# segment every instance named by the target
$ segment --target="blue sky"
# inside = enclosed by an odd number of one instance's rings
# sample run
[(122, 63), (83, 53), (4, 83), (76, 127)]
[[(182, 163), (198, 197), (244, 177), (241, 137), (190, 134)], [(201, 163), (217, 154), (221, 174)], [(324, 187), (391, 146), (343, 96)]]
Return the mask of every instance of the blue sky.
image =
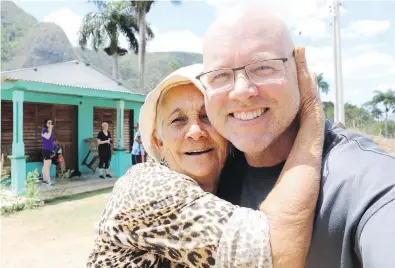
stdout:
[[(350, 0), (342, 1), (341, 12), (341, 23), (344, 97), (346, 101), (359, 105), (370, 99), (373, 95), (373, 90), (395, 89), (395, 0), (378, 1), (360, 1)], [(201, 52), (201, 46), (202, 38), (207, 28), (218, 16), (229, 8), (241, 3), (241, 0), (213, 0), (191, 1), (183, 0), (181, 4), (174, 5), (167, 1), (157, 1), (146, 19), (153, 27), (156, 37), (148, 46), (148, 51), (174, 51)], [(325, 78), (331, 85), (333, 80), (333, 70), (331, 14), (329, 7), (332, 1), (322, 0), (245, 0), (242, 2), (263, 2), (279, 13), (287, 22), (296, 44), (305, 46), (310, 69), (316, 72), (323, 72)], [(41, 21), (53, 22), (62, 27), (72, 43), (77, 44), (77, 33), (83, 17), (86, 13), (96, 10), (93, 4), (78, 0), (64, 1), (57, 0), (47, 1), (19, 0), (15, 3)], [(334, 89), (327, 95), (323, 95), (323, 100), (334, 100)]]

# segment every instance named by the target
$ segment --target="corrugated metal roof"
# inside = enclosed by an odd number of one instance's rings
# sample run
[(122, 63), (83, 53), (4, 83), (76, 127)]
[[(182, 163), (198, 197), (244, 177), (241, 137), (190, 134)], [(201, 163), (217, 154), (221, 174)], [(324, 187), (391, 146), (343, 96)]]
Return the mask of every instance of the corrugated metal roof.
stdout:
[(87, 63), (76, 60), (67, 62), (45, 65), (23, 69), (1, 72), (2, 80), (8, 79), (12, 79), (35, 82), (58, 85), (69, 86), (79, 88), (88, 88), (100, 90), (126, 93), (130, 94), (145, 95), (133, 91), (126, 86), (122, 84), (122, 81), (118, 81), (97, 68)]

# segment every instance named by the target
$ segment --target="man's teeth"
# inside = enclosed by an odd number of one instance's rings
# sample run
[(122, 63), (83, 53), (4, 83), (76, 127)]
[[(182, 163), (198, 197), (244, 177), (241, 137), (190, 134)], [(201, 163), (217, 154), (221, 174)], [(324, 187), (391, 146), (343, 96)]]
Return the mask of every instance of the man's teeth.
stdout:
[(263, 108), (254, 111), (244, 112), (234, 112), (233, 114), (235, 118), (242, 120), (251, 120), (258, 117), (264, 113), (267, 110)]

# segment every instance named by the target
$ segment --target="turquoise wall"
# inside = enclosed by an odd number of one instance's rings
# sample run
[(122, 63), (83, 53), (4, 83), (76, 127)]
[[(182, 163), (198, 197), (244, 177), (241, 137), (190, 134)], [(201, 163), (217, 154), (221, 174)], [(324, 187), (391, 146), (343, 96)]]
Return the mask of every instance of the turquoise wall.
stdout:
[[(78, 158), (79, 168), (81, 172), (86, 172), (90, 173), (93, 172), (80, 164), (88, 152), (88, 148), (85, 146), (84, 139), (88, 138), (92, 138), (93, 130), (93, 111), (94, 107), (116, 108), (116, 100), (89, 97), (65, 96), (61, 95), (45, 94), (25, 91), (24, 97), (24, 101), (27, 102), (48, 103), (55, 104), (74, 105), (78, 106), (78, 136), (77, 140), (78, 144)], [(134, 110), (134, 122), (138, 121), (140, 109), (142, 105), (142, 102), (125, 101), (125, 109), (130, 109)], [(120, 157), (122, 157), (122, 169), (127, 170), (131, 165), (131, 157), (130, 153), (126, 153)], [(12, 91), (6, 90), (1, 90), (1, 99), (6, 100), (12, 100)], [(26, 170), (28, 172), (38, 168), (41, 172), (41, 163), (27, 163)], [(55, 169), (53, 165), (51, 172), (51, 176), (55, 176)], [(110, 168), (114, 168), (114, 162), (112, 161)], [(101, 95), (101, 92), (97, 93)]]

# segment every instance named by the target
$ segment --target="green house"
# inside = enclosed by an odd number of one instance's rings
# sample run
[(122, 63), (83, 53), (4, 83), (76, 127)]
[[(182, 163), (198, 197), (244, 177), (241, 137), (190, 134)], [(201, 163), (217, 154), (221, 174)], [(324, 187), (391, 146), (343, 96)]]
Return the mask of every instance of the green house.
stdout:
[[(96, 138), (97, 134), (101, 129), (101, 123), (105, 121), (109, 123), (109, 128), (113, 135), (115, 142), (113, 155), (110, 167), (116, 177), (120, 177), (131, 165), (131, 159), (130, 150), (134, 135), (133, 128), (134, 123), (138, 121), (140, 109), (145, 99), (145, 95), (134, 92), (121, 82), (116, 80), (89, 64), (79, 61), (61, 63), (4, 72), (1, 73), (1, 151), (5, 154), (4, 166), (9, 166), (11, 170), (11, 187), (14, 192), (19, 194), (25, 191), (25, 179), (28, 172), (42, 167), (41, 158), (41, 132), (45, 119), (52, 119), (55, 125), (54, 132), (55, 137), (60, 143), (63, 149), (67, 169), (78, 170), (82, 173), (93, 173), (88, 167), (82, 164), (89, 151), (89, 147), (85, 140), (89, 138)], [(56, 176), (56, 167), (51, 166), (51, 176)]]

